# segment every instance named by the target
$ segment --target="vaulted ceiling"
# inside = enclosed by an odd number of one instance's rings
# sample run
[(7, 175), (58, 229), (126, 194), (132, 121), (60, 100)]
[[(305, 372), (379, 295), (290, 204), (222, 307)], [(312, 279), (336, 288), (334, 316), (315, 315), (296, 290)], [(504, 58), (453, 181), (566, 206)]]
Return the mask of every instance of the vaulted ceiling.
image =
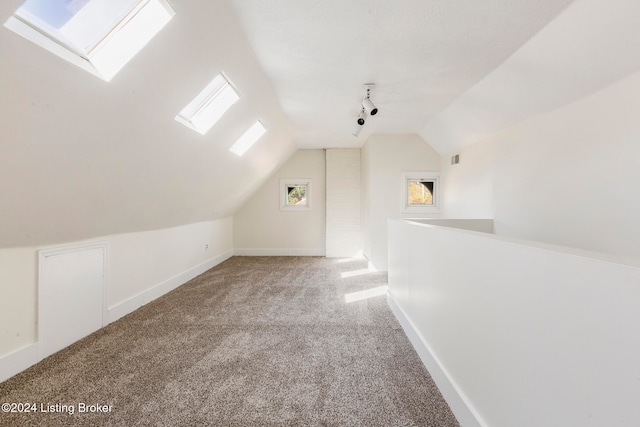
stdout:
[[(516, 122), (580, 98), (640, 69), (639, 38), (640, 1), (634, 0), (447, 1), (431, 0), (325, 0), (321, 2), (293, 0), (170, 0), (176, 14), (163, 30), (108, 83), (53, 55), (4, 28), (0, 28), (0, 115), (0, 247), (41, 245), (119, 233), (162, 228), (232, 215), (297, 148), (359, 147), (371, 133), (417, 133), (442, 154), (478, 140)], [(230, 78), (240, 94), (240, 101), (204, 136), (186, 128), (172, 118), (221, 70)], [(230, 146), (257, 119), (262, 119), (268, 133), (240, 159), (228, 151)], [(359, 138), (352, 136), (363, 93), (362, 83), (377, 83), (372, 97), (381, 112), (368, 120)], [(0, 3), (0, 20), (6, 22), (23, 0), (6, 0)]]
[[(230, 0), (262, 68), (270, 80), (291, 126), (297, 145), (302, 148), (361, 146), (370, 133), (416, 133), (443, 155), (491, 135), (513, 124), (584, 97), (640, 69), (640, 55), (637, 47), (640, 41), (640, 3), (636, 0), (552, 0), (530, 1), (502, 0), (474, 1), (404, 0), (400, 2), (385, 0), (326, 0), (319, 2), (288, 0)], [(373, 98), (380, 112), (368, 120), (358, 138), (352, 136), (363, 93), (362, 83), (377, 83)]]
[[(477, 1), (473, 0), (452, 1), (422, 0), (324, 0), (319, 2), (288, 0), (231, 0), (233, 7), (260, 63), (271, 82), (290, 123), (298, 146), (304, 148), (341, 147), (359, 147), (370, 133), (419, 133), (425, 125), (465, 92), (495, 69), (568, 6), (573, 0), (514, 1), (510, 0)], [(372, 98), (379, 108), (379, 114), (369, 118), (359, 138), (352, 136), (363, 95), (362, 85), (369, 82), (377, 83)]]

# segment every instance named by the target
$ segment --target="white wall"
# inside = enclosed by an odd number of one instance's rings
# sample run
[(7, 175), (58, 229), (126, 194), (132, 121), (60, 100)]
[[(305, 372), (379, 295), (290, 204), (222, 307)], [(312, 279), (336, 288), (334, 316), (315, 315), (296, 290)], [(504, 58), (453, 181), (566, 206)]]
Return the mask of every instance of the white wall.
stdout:
[[(234, 215), (234, 246), (238, 255), (325, 255), (325, 152), (321, 148), (312, 150), (299, 150), (293, 154), (286, 163), (271, 176), (265, 183)], [(311, 209), (307, 211), (280, 211), (280, 179), (289, 179), (291, 178), (308, 178), (312, 180)]]
[(640, 122), (636, 114), (640, 109), (640, 72), (575, 103), (519, 124), (493, 137), (461, 150), (460, 165), (449, 166), (446, 155), (443, 160), (444, 190), (444, 213), (446, 217), (493, 217), (496, 233), (640, 259), (640, 187), (640, 169), (637, 162), (640, 157)]
[(640, 41), (637, 18), (640, 14), (640, 3), (636, 0), (613, 0), (605, 2), (594, 0), (574, 1), (497, 67), (458, 97), (443, 110), (432, 116), (420, 134), (434, 149), (443, 154), (494, 135), (525, 120), (570, 104), (640, 70), (640, 59), (636, 47)]
[[(469, 146), (460, 151), (442, 157), (442, 163), (441, 174), (443, 194), (441, 214), (447, 218), (494, 218), (493, 193), (493, 186), (494, 182), (492, 170), (494, 161), (494, 151), (490, 144), (478, 143)], [(460, 164), (450, 165), (450, 159), (451, 155), (459, 153)]]
[(38, 269), (37, 264), (37, 248), (18, 248), (14, 249), (0, 249), (0, 356), (25, 346), (34, 342), (36, 338), (37, 297), (38, 293), (36, 282)]
[(181, 275), (199, 266), (205, 270), (233, 255), (233, 219), (229, 217), (221, 220), (204, 222), (155, 231), (123, 234), (109, 237), (109, 286), (107, 294), (107, 303), (112, 321), (146, 303), (178, 284), (182, 284)]
[(383, 271), (387, 270), (387, 242), (386, 221), (390, 218), (411, 218), (415, 217), (424, 218), (441, 216), (437, 214), (409, 214), (401, 212), (403, 206), (402, 171), (440, 171), (440, 155), (436, 152), (417, 135), (398, 134), (394, 135), (379, 134), (370, 136), (361, 150), (362, 157), (363, 203), (362, 245), (364, 254), (369, 259), (371, 268)]
[[(0, 57), (4, 58), (0, 73), (0, 81), (12, 83), (2, 85), (0, 143), (0, 248), (33, 247), (102, 236), (166, 228), (231, 216), (296, 149), (289, 126), (269, 81), (262, 71), (230, 5), (223, 1), (192, 0), (175, 2), (176, 16), (108, 83), (48, 52), (3, 27), (0, 32)], [(174, 120), (175, 115), (220, 71), (224, 71), (239, 92), (240, 98), (205, 136), (197, 133)], [(229, 151), (234, 142), (259, 118), (268, 131), (245, 155), (239, 157)], [(0, 22), (4, 23), (20, 5), (21, 0), (0, 1)]]
[(640, 322), (640, 266), (620, 264), (598, 254), (469, 231), (401, 221), (390, 221), (389, 302), (437, 384), (463, 426), (481, 425), (495, 427), (530, 426), (636, 426), (640, 424), (640, 363), (640, 344), (637, 327)]
[(362, 206), (361, 175), (361, 154), (360, 149), (326, 149), (326, 257), (355, 257), (361, 250), (361, 210)]
[[(217, 221), (203, 222), (166, 229), (100, 237), (90, 241), (108, 241), (108, 279), (107, 294), (108, 322), (115, 320), (168, 291), (180, 285), (233, 255), (233, 218), (226, 218)], [(0, 351), (0, 381), (36, 362), (37, 350), (37, 251), (46, 247), (31, 247), (0, 250)], [(63, 246), (80, 242), (69, 242), (52, 247)]]

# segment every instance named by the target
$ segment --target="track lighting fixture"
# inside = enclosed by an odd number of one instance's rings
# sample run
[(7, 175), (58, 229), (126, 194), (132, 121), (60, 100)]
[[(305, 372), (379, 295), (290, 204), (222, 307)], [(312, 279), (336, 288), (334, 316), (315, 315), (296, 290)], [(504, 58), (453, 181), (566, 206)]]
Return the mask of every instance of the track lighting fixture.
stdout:
[(364, 125), (368, 116), (372, 116), (377, 114), (378, 109), (373, 103), (370, 98), (371, 92), (375, 86), (375, 84), (370, 83), (363, 85), (365, 92), (362, 102), (361, 106), (361, 110), (358, 116), (357, 121), (358, 126), (352, 134), (356, 137), (359, 135), (363, 125)]

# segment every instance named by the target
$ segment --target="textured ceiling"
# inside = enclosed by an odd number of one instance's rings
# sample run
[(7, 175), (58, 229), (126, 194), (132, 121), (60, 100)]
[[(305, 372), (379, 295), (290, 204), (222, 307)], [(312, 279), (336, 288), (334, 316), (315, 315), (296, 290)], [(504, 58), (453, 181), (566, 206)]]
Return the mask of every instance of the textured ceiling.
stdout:
[[(501, 0), (478, 1), (474, 0), (445, 1), (407, 0), (325, 0), (320, 2), (293, 0), (229, 0), (265, 73), (270, 80), (291, 126), (298, 148), (345, 147), (360, 147), (370, 133), (419, 133), (430, 121), (470, 88), (490, 73), (567, 7), (572, 0), (515, 1)], [(352, 137), (363, 94), (362, 83), (377, 83), (372, 98), (381, 111), (377, 116), (369, 118), (359, 138)]]

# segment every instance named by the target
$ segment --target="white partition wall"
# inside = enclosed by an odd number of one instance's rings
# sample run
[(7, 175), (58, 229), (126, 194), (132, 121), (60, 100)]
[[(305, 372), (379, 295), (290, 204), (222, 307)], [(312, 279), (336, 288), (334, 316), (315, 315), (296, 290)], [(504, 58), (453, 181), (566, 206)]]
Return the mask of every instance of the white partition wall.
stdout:
[(420, 136), (413, 134), (374, 134), (369, 136), (366, 142), (361, 149), (363, 201), (362, 236), (362, 250), (369, 262), (369, 269), (380, 271), (387, 271), (387, 219), (434, 218), (441, 216), (435, 212), (405, 212), (405, 184), (403, 178), (410, 171), (428, 171), (431, 176), (437, 175), (441, 165), (441, 157)]
[(326, 149), (326, 257), (351, 257), (357, 254), (361, 249), (361, 176), (360, 149)]
[(620, 263), (609, 256), (446, 227), (392, 220), (389, 224), (389, 303), (463, 426), (478, 425), (496, 427), (529, 426), (636, 426), (640, 423), (640, 344), (638, 329), (640, 319), (640, 267)]

